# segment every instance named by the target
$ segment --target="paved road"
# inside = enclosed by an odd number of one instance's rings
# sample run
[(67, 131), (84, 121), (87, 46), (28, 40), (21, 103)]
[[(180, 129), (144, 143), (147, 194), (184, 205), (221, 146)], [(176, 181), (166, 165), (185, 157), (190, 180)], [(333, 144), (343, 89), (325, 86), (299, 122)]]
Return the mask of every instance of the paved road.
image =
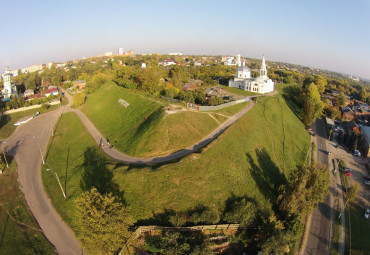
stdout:
[(68, 107), (64, 106), (52, 112), (42, 114), (29, 122), (18, 127), (12, 136), (2, 142), (1, 149), (5, 149), (7, 153), (13, 155), (17, 164), (18, 174), (18, 179), (21, 189), (25, 195), (25, 199), (33, 214), (48, 240), (54, 245), (59, 254), (82, 254), (82, 249), (80, 244), (73, 232), (61, 218), (53, 206), (46, 194), (42, 183), (41, 174), (41, 167), (42, 161), (41, 154), (45, 154), (48, 142), (51, 135), (52, 128), (63, 110), (68, 110)]
[(334, 201), (335, 191), (333, 188), (336, 182), (333, 179), (334, 177), (331, 170), (332, 170), (328, 157), (325, 152), (327, 151), (326, 140), (326, 129), (325, 124), (323, 120), (317, 120), (313, 128), (315, 135), (316, 133), (317, 155), (317, 160), (320, 162), (329, 166), (330, 176), (330, 184), (329, 195), (325, 198), (324, 202), (320, 203), (317, 209), (313, 212), (309, 226), (309, 230), (304, 251), (303, 250), (303, 254), (317, 255), (326, 254), (330, 254), (331, 245), (332, 241), (332, 236), (334, 224)]

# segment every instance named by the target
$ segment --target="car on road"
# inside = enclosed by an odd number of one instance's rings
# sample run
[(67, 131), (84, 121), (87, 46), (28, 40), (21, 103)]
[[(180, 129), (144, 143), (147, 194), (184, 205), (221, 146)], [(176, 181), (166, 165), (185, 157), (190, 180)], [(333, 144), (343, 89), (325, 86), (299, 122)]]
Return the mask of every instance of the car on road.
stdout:
[(370, 209), (368, 208), (367, 208), (364, 215), (365, 219), (368, 219), (370, 214)]
[(365, 181), (364, 184), (366, 185), (370, 185), (370, 181)]
[(329, 151), (325, 151), (326, 154), (329, 155), (332, 153)]
[(356, 150), (354, 152), (355, 157), (356, 156), (361, 157), (361, 155), (360, 151)]
[(352, 176), (352, 173), (348, 171), (343, 173), (348, 176)]
[(363, 177), (366, 181), (370, 181), (370, 176), (365, 176)]
[(36, 117), (40, 115), (40, 112), (36, 112), (34, 115), (34, 117)]
[(345, 172), (352, 172), (352, 169), (347, 167), (345, 168)]

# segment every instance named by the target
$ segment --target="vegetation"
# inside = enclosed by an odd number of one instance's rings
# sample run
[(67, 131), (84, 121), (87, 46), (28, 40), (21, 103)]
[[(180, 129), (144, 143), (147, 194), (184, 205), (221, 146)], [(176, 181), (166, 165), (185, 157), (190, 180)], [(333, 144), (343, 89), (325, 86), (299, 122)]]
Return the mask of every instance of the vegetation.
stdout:
[[(296, 166), (305, 161), (309, 144), (309, 137), (303, 126), (289, 109), (281, 96), (260, 98), (256, 106), (245, 116), (199, 154), (193, 154), (177, 163), (162, 165), (137, 167), (133, 165), (126, 165), (106, 158), (104, 163), (99, 160), (95, 163), (95, 170), (83, 170), (91, 168), (84, 164), (86, 155), (91, 154), (95, 158), (99, 158), (101, 154), (100, 150), (92, 151), (89, 147), (96, 146), (74, 113), (66, 113), (61, 118), (48, 154), (47, 163), (49, 168), (57, 172), (61, 182), (65, 184), (68, 199), (63, 199), (54, 175), (47, 171), (43, 171), (44, 186), (63, 217), (76, 229), (72, 219), (76, 210), (73, 200), (79, 197), (82, 192), (92, 186), (99, 186), (99, 182), (85, 187), (84, 174), (103, 169), (103, 176), (109, 176), (108, 181), (119, 187), (117, 194), (122, 194), (127, 205), (132, 209), (131, 214), (138, 225), (156, 224), (177, 226), (199, 224), (211, 224), (224, 221), (226, 215), (231, 220), (237, 220), (249, 226), (256, 224), (265, 227), (248, 235), (242, 232), (235, 243), (235, 247), (242, 247), (249, 239), (244, 236), (254, 236), (260, 239), (259, 245), (264, 245), (266, 250), (279, 240), (279, 236), (286, 238), (287, 242), (283, 242), (283, 246), (288, 245), (292, 250), (301, 227), (299, 216), (283, 217), (279, 210), (274, 213), (278, 188), (291, 182), (294, 178)], [(256, 208), (256, 218), (244, 218), (243, 212)], [(112, 174), (104, 173), (110, 170)], [(270, 132), (274, 129), (274, 135)]]
[(0, 161), (1, 163), (1, 169), (3, 172), (0, 176), (0, 228), (2, 231), (0, 245), (0, 254), (55, 254), (54, 248), (45, 237), (27, 205), (23, 194), (19, 188), (17, 178), (18, 178), (15, 161), (9, 156), (6, 157), (9, 164), (9, 168), (5, 168), (3, 153), (1, 153)]
[(303, 96), (304, 100), (304, 104), (303, 111), (302, 120), (303, 122), (307, 127), (311, 125), (317, 118), (321, 117), (323, 112), (324, 106), (323, 102), (321, 100), (319, 92), (317, 86), (313, 83), (311, 83), (306, 89)]
[(84, 246), (90, 254), (112, 254), (118, 251), (127, 241), (131, 234), (128, 229), (132, 222), (129, 212), (120, 201), (117, 201), (117, 197), (113, 196), (111, 192), (106, 195), (100, 194), (94, 186), (90, 191), (85, 192), (75, 200), (77, 210), (76, 215), (76, 222), (77, 234)]
[(73, 96), (73, 105), (76, 106), (80, 106), (84, 104), (86, 99), (86, 94), (82, 92), (78, 93), (74, 93), (76, 94)]
[[(130, 155), (150, 157), (167, 154), (187, 147), (195, 143), (211, 132), (221, 123), (226, 120), (226, 117), (215, 113), (202, 113), (185, 111), (172, 114), (165, 114), (161, 102), (155, 101), (141, 96), (126, 89), (120, 87), (110, 82), (88, 97), (86, 103), (82, 109), (106, 138), (118, 149)], [(129, 104), (126, 108), (120, 104), (118, 100), (124, 100)]]

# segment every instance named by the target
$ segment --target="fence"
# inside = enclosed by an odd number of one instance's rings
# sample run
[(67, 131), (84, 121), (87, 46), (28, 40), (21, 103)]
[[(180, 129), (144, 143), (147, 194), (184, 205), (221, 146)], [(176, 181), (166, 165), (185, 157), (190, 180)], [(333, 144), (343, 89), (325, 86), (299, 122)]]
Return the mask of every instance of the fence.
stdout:
[[(213, 111), (221, 109), (237, 104), (247, 102), (249, 101), (249, 97), (246, 97), (246, 98), (222, 104), (215, 106), (201, 106), (194, 104), (186, 103), (186, 107), (202, 111)], [(161, 96), (161, 98), (167, 101), (171, 101), (169, 102), (184, 104), (184, 101), (179, 100), (170, 98), (168, 97)]]
[[(9, 110), (4, 112), (3, 114), (10, 114), (14, 113), (28, 110), (32, 109), (39, 108), (43, 105), (41, 104), (37, 104), (39, 105), (34, 105), (26, 107), (24, 107), (16, 109)], [(60, 104), (60, 101), (58, 100), (54, 101), (51, 102), (46, 104), (53, 105)]]
[(221, 224), (217, 225), (205, 225), (186, 227), (173, 227), (153, 226), (141, 226), (135, 231), (133, 235), (133, 239), (137, 239), (141, 235), (144, 233), (157, 230), (166, 230), (187, 231), (193, 231), (214, 230), (234, 230), (243, 229), (243, 227), (240, 227), (240, 224)]

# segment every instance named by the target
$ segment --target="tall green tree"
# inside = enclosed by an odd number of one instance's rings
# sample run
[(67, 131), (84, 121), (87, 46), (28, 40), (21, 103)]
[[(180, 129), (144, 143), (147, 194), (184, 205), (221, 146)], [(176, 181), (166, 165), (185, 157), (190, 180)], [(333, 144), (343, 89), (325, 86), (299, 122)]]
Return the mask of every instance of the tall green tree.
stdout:
[(367, 102), (366, 101), (368, 97), (368, 95), (367, 91), (365, 87), (362, 87), (361, 90), (361, 99), (363, 102)]
[(310, 165), (304, 165), (297, 169), (297, 173), (295, 178), (287, 185), (283, 185), (279, 187), (279, 194), (278, 200), (279, 210), (287, 212), (291, 214), (295, 214), (308, 213), (317, 207), (318, 203), (322, 201), (328, 193), (329, 189), (329, 178), (327, 166), (317, 163)]
[(323, 76), (321, 75), (317, 75), (316, 77), (315, 75), (315, 79), (314, 83), (317, 85), (319, 93), (322, 94), (323, 94), (328, 84), (328, 83), (327, 79)]
[(75, 219), (77, 228), (77, 235), (82, 242), (83, 246), (88, 252), (90, 254), (115, 254), (120, 248), (124, 246), (131, 234), (129, 230), (129, 227), (133, 222), (128, 209), (110, 193), (106, 195), (101, 195), (94, 187), (89, 191), (85, 192), (75, 200), (76, 209), (76, 215)]
[(309, 126), (318, 118), (322, 116), (324, 107), (324, 103), (321, 101), (320, 94), (317, 87), (314, 83), (312, 83), (307, 87), (306, 87), (303, 98), (304, 98), (304, 107), (303, 111), (302, 118), (303, 123), (307, 126)]
[(339, 96), (338, 94), (337, 102), (341, 107), (342, 105), (342, 107), (346, 105), (347, 99), (346, 101), (346, 97), (344, 93), (345, 92), (340, 92)]

